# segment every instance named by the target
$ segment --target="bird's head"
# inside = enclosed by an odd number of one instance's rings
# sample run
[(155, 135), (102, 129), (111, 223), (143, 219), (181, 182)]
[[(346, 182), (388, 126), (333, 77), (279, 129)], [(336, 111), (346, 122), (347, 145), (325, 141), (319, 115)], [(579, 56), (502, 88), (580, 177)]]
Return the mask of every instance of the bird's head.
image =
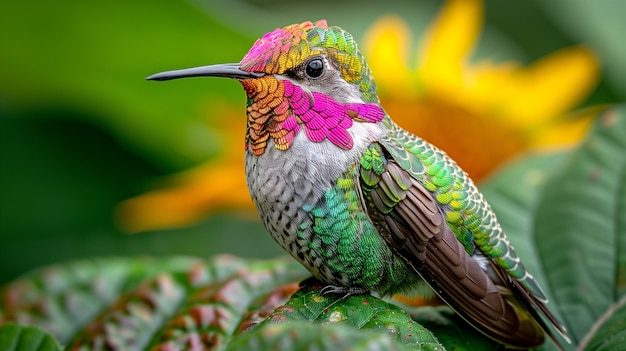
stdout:
[(352, 136), (348, 131), (353, 122), (380, 122), (385, 115), (380, 107), (372, 75), (351, 34), (338, 27), (328, 27), (326, 21), (322, 20), (314, 23), (306, 22), (275, 29), (256, 41), (250, 50), (238, 64), (219, 64), (159, 73), (146, 78), (150, 80), (166, 80), (189, 77), (210, 76), (234, 78), (242, 83), (248, 97), (248, 123), (246, 145), (257, 155), (263, 154), (269, 142), (273, 141), (275, 148), (282, 150), (288, 149), (297, 133), (303, 128), (309, 140), (316, 142), (328, 140), (338, 147), (349, 149), (353, 144)]

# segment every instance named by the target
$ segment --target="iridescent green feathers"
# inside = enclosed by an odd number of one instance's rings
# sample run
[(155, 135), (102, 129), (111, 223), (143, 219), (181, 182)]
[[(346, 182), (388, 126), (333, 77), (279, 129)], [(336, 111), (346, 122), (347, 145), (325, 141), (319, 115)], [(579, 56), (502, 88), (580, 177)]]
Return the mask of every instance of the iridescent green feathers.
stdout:
[(298, 228), (298, 239), (306, 245), (312, 260), (324, 260), (325, 263), (318, 273), (328, 281), (340, 282), (348, 286), (384, 292), (401, 291), (409, 291), (417, 282), (407, 267), (385, 242), (363, 208), (363, 204), (358, 189), (358, 168), (355, 166), (337, 180), (335, 186), (325, 192), (323, 198), (313, 207), (304, 209), (312, 219), (303, 221)]

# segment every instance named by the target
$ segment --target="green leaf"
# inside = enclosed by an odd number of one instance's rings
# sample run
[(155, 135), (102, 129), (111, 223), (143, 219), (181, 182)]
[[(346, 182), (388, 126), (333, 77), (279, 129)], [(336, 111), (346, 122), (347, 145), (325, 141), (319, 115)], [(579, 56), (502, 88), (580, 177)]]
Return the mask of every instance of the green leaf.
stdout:
[(597, 120), (593, 129), (587, 139), (567, 160), (563, 168), (554, 173), (544, 190), (544, 194), (536, 210), (534, 240), (545, 277), (554, 298), (552, 306), (558, 306), (575, 345), (582, 340), (599, 318), (614, 307), (626, 291), (626, 227), (623, 222), (626, 208), (626, 106), (622, 105), (606, 111)]
[(160, 272), (178, 271), (187, 269), (200, 260), (190, 258), (178, 257), (158, 260), (145, 258), (129, 259), (115, 258), (78, 261), (46, 267), (36, 270), (13, 282), (2, 289), (3, 303), (0, 307), (0, 322), (17, 321), (21, 323), (38, 325), (46, 329), (62, 342), (66, 343), (81, 328), (128, 289)]
[(429, 331), (411, 319), (409, 315), (399, 307), (374, 297), (367, 295), (352, 296), (345, 298), (333, 295), (321, 295), (319, 291), (320, 286), (313, 287), (309, 286), (302, 289), (292, 296), (286, 304), (278, 308), (266, 319), (253, 329), (262, 329), (283, 323), (299, 323), (312, 322), (322, 324), (335, 324), (348, 325), (358, 329), (390, 334), (396, 342), (424, 350), (443, 350), (443, 348)]
[(617, 303), (607, 310), (605, 314), (599, 318), (585, 339), (580, 344), (579, 349), (584, 350), (616, 350), (622, 347), (626, 344), (626, 296), (623, 296)]
[(0, 326), (0, 349), (6, 351), (60, 351), (62, 350), (59, 344), (54, 338), (54, 337), (40, 327), (20, 325), (14, 323), (11, 323)]
[(320, 351), (349, 350), (353, 351), (378, 350), (443, 350), (443, 348), (432, 347), (428, 344), (416, 346), (405, 345), (393, 339), (390, 335), (381, 333), (374, 333), (364, 330), (359, 330), (343, 324), (336, 324), (316, 325), (308, 323), (296, 322), (292, 323), (276, 323), (253, 329), (235, 340), (228, 346), (227, 351), (272, 350), (316, 350)]

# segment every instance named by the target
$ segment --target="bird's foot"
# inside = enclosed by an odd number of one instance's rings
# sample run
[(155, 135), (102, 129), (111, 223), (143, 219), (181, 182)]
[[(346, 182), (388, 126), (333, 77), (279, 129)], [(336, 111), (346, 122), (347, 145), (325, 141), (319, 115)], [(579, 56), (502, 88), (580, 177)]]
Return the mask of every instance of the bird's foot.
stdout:
[(339, 295), (341, 296), (340, 300), (344, 299), (351, 296), (369, 294), (371, 290), (361, 287), (351, 287), (339, 286), (330, 284), (326, 285), (316, 278), (314, 277), (310, 277), (300, 282), (299, 286), (302, 288), (312, 287), (313, 289), (318, 290), (322, 296), (327, 295)]

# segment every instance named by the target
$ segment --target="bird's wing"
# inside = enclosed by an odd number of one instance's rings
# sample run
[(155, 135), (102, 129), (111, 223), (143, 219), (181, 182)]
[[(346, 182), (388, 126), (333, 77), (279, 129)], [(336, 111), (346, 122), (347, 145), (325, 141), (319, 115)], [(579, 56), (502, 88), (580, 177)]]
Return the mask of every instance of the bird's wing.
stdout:
[[(466, 320), (491, 337), (503, 343), (520, 347), (537, 346), (543, 342), (542, 321), (535, 322), (536, 312), (525, 310), (532, 305), (541, 305), (540, 311), (549, 313), (543, 304), (543, 292), (537, 298), (534, 292), (515, 280), (507, 270), (501, 267), (482, 250), (481, 246), (489, 246), (479, 241), (490, 241), (492, 233), (481, 233), (482, 217), (486, 215), (475, 199), (470, 198), (474, 193), (480, 195), (474, 188), (470, 194), (464, 188), (466, 179), (457, 175), (458, 167), (446, 167), (447, 156), (437, 150), (426, 150), (426, 154), (431, 153), (432, 159), (424, 161), (417, 157), (419, 145), (409, 143), (403, 144), (391, 139), (384, 139), (369, 146), (361, 160), (360, 171), (360, 186), (370, 215), (389, 244), (433, 289), (437, 294)], [(511, 288), (520, 286), (525, 294), (519, 294)], [(527, 300), (522, 303), (515, 302), (518, 295)], [(411, 141), (433, 147), (416, 138)], [(549, 314), (551, 321), (557, 321)]]

